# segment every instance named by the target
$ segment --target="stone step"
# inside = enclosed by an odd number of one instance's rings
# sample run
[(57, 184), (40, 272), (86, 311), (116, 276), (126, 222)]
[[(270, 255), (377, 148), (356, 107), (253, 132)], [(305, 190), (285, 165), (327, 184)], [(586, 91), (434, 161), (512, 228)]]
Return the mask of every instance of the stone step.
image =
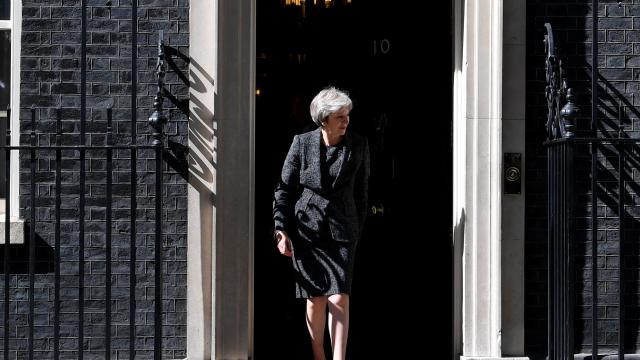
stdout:
[[(608, 354), (599, 354), (597, 360), (618, 360), (618, 357), (619, 358), (617, 353), (610, 353)], [(590, 354), (575, 354), (574, 356), (574, 360), (592, 360), (592, 355)], [(640, 360), (640, 354), (625, 354), (624, 357), (625, 360)]]

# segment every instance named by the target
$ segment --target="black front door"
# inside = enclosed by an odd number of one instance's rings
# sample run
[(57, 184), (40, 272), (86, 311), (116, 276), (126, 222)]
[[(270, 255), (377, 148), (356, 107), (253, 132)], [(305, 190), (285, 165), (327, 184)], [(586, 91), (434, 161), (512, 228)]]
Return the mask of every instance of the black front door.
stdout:
[[(380, 358), (400, 359), (404, 355), (418, 355), (434, 352), (424, 342), (427, 333), (436, 330), (443, 339), (449, 338), (451, 321), (451, 165), (452, 85), (451, 4), (445, 1), (430, 3), (430, 16), (413, 8), (412, 2), (363, 0), (311, 1), (297, 5), (296, 0), (258, 1), (257, 54), (256, 157), (255, 350), (256, 358), (301, 359), (312, 358), (304, 316), (304, 301), (295, 300), (290, 260), (278, 254), (272, 236), (271, 205), (273, 192), (284, 158), (294, 135), (314, 128), (307, 108), (314, 95), (325, 86), (332, 85), (347, 90), (354, 101), (350, 130), (368, 137), (371, 150), (370, 211), (364, 235), (358, 247), (351, 300), (351, 318), (348, 354), (350, 359), (363, 359), (373, 352)], [(444, 341), (437, 351), (449, 354), (450, 342)], [(427, 291), (431, 298), (418, 297)]]

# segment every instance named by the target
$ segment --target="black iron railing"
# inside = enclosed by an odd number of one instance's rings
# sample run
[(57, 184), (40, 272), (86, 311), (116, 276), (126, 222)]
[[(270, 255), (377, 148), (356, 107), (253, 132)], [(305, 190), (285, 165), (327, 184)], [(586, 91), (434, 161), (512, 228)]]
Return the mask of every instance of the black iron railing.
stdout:
[(574, 195), (571, 184), (574, 177), (573, 166), (574, 147), (571, 142), (557, 142), (547, 147), (548, 181), (548, 269), (548, 282), (549, 286), (548, 297), (548, 337), (549, 359), (570, 359), (573, 355), (573, 349), (572, 332), (574, 320), (573, 308), (574, 286), (573, 278), (574, 266), (572, 259), (573, 230), (574, 209), (572, 205), (574, 201)]
[[(603, 319), (599, 319), (599, 288), (598, 257), (604, 255), (599, 252), (598, 235), (598, 204), (602, 192), (599, 188), (605, 187), (610, 201), (609, 206), (616, 219), (609, 224), (606, 230), (618, 232), (617, 258), (618, 262), (617, 277), (617, 359), (624, 360), (625, 348), (625, 281), (631, 280), (624, 272), (624, 251), (626, 244), (625, 233), (629, 231), (625, 207), (626, 186), (631, 180), (626, 174), (631, 173), (637, 162), (632, 161), (632, 155), (638, 153), (640, 140), (628, 138), (623, 129), (621, 119), (617, 134), (599, 137), (598, 110), (598, 49), (597, 45), (598, 17), (594, 14), (592, 23), (591, 108), (591, 129), (581, 132), (587, 136), (577, 136), (576, 123), (578, 109), (574, 103), (573, 94), (567, 83), (562, 63), (556, 53), (552, 29), (549, 24), (545, 24), (546, 78), (547, 82), (546, 93), (548, 108), (546, 148), (547, 152), (548, 222), (548, 360), (563, 360), (574, 359), (575, 345), (575, 334), (576, 284), (590, 290), (590, 305), (583, 308), (591, 310), (587, 338), (591, 336), (591, 359), (598, 359), (600, 355), (598, 330)], [(588, 283), (578, 283), (578, 273), (585, 274), (585, 270), (590, 270)], [(588, 169), (583, 176), (576, 177), (576, 171), (583, 168)], [(587, 253), (575, 250), (579, 245), (591, 251)], [(580, 269), (575, 263), (578, 258), (585, 259)], [(577, 196), (582, 199), (581, 208), (577, 209)], [(597, 9), (598, 1), (592, 0), (592, 9)], [(581, 226), (577, 227), (577, 220), (581, 220)]]
[(548, 114), (546, 126), (548, 139), (547, 145), (548, 203), (548, 317), (548, 343), (549, 359), (568, 359), (573, 357), (574, 287), (573, 277), (574, 265), (572, 260), (575, 216), (574, 211), (575, 198), (574, 187), (574, 146), (571, 140), (575, 138), (575, 113), (577, 108), (573, 104), (573, 94), (567, 84), (563, 64), (557, 55), (551, 24), (546, 23), (545, 43), (545, 60), (547, 86), (545, 91), (548, 107)]
[[(628, 183), (633, 180), (628, 176), (637, 164), (631, 157), (637, 157), (640, 150), (640, 139), (625, 138), (622, 130), (617, 138), (573, 138), (557, 139), (547, 142), (548, 186), (548, 332), (549, 359), (574, 359), (574, 315), (577, 277), (575, 259), (584, 253), (575, 250), (575, 246), (590, 242), (591, 253), (586, 256), (591, 261), (580, 270), (590, 269), (591, 307), (590, 329), (592, 358), (598, 358), (599, 353), (598, 332), (599, 325), (603, 320), (597, 310), (599, 306), (612, 304), (599, 304), (598, 287), (599, 280), (598, 267), (598, 257), (603, 258), (598, 241), (598, 232), (603, 230), (618, 234), (618, 248), (614, 255), (618, 258), (617, 279), (617, 338), (619, 359), (624, 359), (625, 349), (625, 283), (633, 280), (633, 274), (625, 274), (624, 255), (628, 249), (626, 234), (632, 230), (625, 205), (629, 205)], [(603, 187), (609, 187), (610, 205), (615, 221), (610, 221), (606, 228), (598, 223), (598, 199)], [(583, 194), (590, 196), (590, 201), (582, 212), (590, 215), (589, 222), (585, 222), (582, 228), (577, 229), (576, 188)], [(580, 167), (579, 163), (587, 164), (586, 158), (591, 155), (591, 175), (588, 194), (585, 188), (585, 182), (576, 179), (575, 173)], [(600, 162), (606, 158), (612, 165), (605, 169)], [(615, 175), (599, 178), (598, 171)], [(575, 238), (579, 230), (587, 230), (582, 232), (587, 237)]]
[[(86, 257), (85, 244), (88, 238), (86, 231), (86, 210), (88, 206), (85, 194), (87, 171), (85, 164), (93, 158), (106, 158), (104, 176), (104, 204), (105, 210), (104, 243), (105, 262), (104, 305), (104, 359), (113, 358), (112, 348), (114, 327), (112, 320), (112, 257), (114, 185), (113, 176), (114, 151), (119, 158), (130, 159), (130, 219), (129, 235), (130, 243), (129, 266), (129, 340), (129, 359), (136, 358), (136, 341), (140, 335), (136, 333), (136, 303), (138, 299), (136, 292), (136, 276), (148, 274), (136, 267), (136, 230), (137, 222), (151, 220), (155, 223), (154, 244), (154, 278), (153, 355), (155, 359), (162, 359), (162, 270), (163, 248), (162, 236), (163, 220), (162, 208), (163, 194), (163, 127), (167, 119), (163, 113), (162, 104), (164, 96), (164, 45), (162, 32), (159, 33), (158, 60), (156, 71), (158, 85), (153, 112), (148, 121), (153, 128), (152, 143), (147, 145), (136, 145), (136, 109), (133, 101), (131, 125), (133, 142), (129, 145), (115, 145), (113, 139), (113, 119), (112, 104), (107, 107), (107, 124), (104, 144), (86, 144), (85, 139), (84, 99), (82, 103), (80, 134), (80, 145), (66, 145), (62, 124), (62, 108), (55, 111), (56, 129), (54, 143), (40, 144), (37, 138), (44, 133), (37, 132), (36, 109), (31, 107), (29, 143), (12, 147), (10, 129), (6, 134), (6, 145), (0, 146), (0, 151), (5, 157), (5, 192), (10, 195), (10, 168), (12, 152), (20, 151), (24, 164), (27, 159), (29, 166), (28, 187), (29, 191), (28, 200), (22, 204), (26, 212), (28, 235), (28, 313), (27, 349), (19, 348), (11, 342), (17, 338), (16, 324), (11, 321), (10, 309), (17, 300), (12, 298), (12, 267), (16, 263), (11, 257), (11, 218), (19, 215), (11, 213), (10, 196), (6, 196), (3, 269), (4, 273), (3, 335), (3, 353), (5, 359), (13, 358), (14, 351), (24, 351), (30, 360), (34, 358), (35, 303), (36, 253), (36, 227), (43, 221), (36, 216), (40, 200), (36, 188), (40, 185), (50, 185), (39, 183), (38, 161), (43, 159), (52, 160), (54, 209), (52, 217), (54, 250), (53, 259), (54, 284), (53, 289), (53, 332), (52, 343), (54, 360), (61, 357), (61, 318), (63, 302), (61, 298), (61, 266), (63, 262), (61, 255), (61, 235), (66, 234), (60, 227), (63, 220), (62, 198), (69, 195), (77, 196), (79, 200), (77, 222), (78, 248), (77, 269), (78, 278), (77, 291), (77, 344), (75, 353), (80, 360), (85, 354), (86, 308), (87, 299), (85, 277)], [(138, 196), (136, 190), (140, 173), (151, 173), (155, 180), (155, 192), (147, 195), (153, 197), (155, 204), (154, 215), (142, 219), (138, 218)], [(63, 163), (79, 162), (78, 171), (79, 192), (72, 194), (65, 193), (63, 185)], [(147, 161), (155, 161), (155, 167), (138, 170), (136, 164), (141, 152)], [(65, 344), (67, 352), (70, 345)], [(93, 288), (97, 284), (88, 284)], [(95, 228), (90, 232), (95, 235)]]

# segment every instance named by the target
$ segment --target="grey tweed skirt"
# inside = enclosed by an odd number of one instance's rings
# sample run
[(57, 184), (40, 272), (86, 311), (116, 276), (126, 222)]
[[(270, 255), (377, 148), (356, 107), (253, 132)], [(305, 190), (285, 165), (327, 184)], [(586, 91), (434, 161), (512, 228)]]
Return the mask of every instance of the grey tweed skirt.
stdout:
[(342, 293), (350, 296), (354, 264), (356, 242), (337, 242), (325, 236), (311, 240), (301, 237), (292, 239), (293, 255), (292, 259), (295, 277), (296, 298), (309, 298), (319, 296), (325, 296)]

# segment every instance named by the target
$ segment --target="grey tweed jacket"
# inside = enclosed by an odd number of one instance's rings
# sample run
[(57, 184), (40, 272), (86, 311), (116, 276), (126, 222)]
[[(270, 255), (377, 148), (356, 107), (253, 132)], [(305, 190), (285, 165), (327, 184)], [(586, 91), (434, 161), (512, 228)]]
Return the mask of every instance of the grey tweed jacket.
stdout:
[(325, 188), (321, 179), (321, 128), (295, 136), (283, 166), (280, 180), (275, 190), (273, 211), (276, 230), (285, 230), (291, 236), (297, 236), (302, 240), (313, 241), (329, 234), (334, 241), (347, 242), (357, 242), (361, 235), (367, 211), (369, 168), (369, 150), (367, 138), (348, 132), (344, 140), (344, 149), (338, 174), (330, 188)]

